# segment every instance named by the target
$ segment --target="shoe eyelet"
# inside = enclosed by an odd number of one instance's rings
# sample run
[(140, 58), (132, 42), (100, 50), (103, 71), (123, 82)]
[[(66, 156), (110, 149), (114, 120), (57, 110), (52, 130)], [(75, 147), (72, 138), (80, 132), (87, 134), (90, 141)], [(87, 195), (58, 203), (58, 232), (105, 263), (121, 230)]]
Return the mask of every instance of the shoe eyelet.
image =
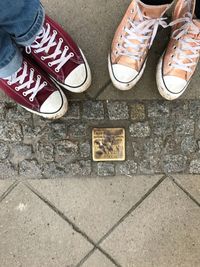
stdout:
[(58, 41), (63, 42), (63, 39), (61, 38), (58, 39), (60, 40)]
[(31, 69), (29, 70), (33, 72), (35, 70), (33, 68), (29, 68)]
[(26, 92), (21, 93), (24, 94), (22, 95), (26, 97), (27, 96)]
[(33, 50), (33, 51), (36, 55), (38, 53), (37, 50)]
[(22, 62), (25, 64), (23, 65), (27, 65), (27, 62), (26, 61)]
[(34, 99), (31, 97), (29, 99), (30, 102), (33, 102)]
[(71, 52), (70, 55), (72, 57), (74, 57), (74, 53)]
[(69, 50), (69, 47), (65, 45), (64, 48), (67, 50)]
[(15, 91), (19, 91), (19, 88), (17, 87), (15, 87)]
[(9, 81), (6, 82), (8, 83), (6, 84), (11, 85), (11, 82)]
[(49, 61), (48, 66), (51, 67), (52, 67), (52, 65)]
[(173, 47), (174, 51), (177, 47), (175, 46)]
[(57, 34), (57, 31), (55, 30), (52, 31), (54, 32), (52, 33)]
[(42, 83), (46, 86), (47, 86), (47, 82), (45, 81)]
[(45, 60), (44, 56), (42, 56), (41, 59), (43, 62)]
[(115, 54), (118, 55), (118, 51), (115, 51)]
[(172, 63), (167, 64), (170, 66), (172, 66)]
[(55, 68), (55, 72), (57, 72), (58, 74), (59, 70), (60, 69)]
[(134, 9), (131, 9), (131, 14), (135, 13), (134, 12)]

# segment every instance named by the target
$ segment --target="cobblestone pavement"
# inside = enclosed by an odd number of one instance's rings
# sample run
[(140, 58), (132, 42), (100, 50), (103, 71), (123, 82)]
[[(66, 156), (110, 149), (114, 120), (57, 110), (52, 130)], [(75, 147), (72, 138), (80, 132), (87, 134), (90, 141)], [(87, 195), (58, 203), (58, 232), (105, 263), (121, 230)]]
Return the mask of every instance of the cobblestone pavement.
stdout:
[[(130, 101), (91, 101), (71, 102), (68, 114), (64, 118), (53, 122), (44, 120), (25, 111), (21, 108), (10, 102), (2, 102), (0, 112), (0, 147), (1, 151), (0, 160), (0, 179), (21, 177), (28, 178), (53, 178), (79, 176), (109, 176), (122, 175), (131, 176), (141, 174), (185, 173), (200, 174), (200, 101), (196, 100), (172, 102), (156, 101), (142, 101), (138, 102)], [(93, 127), (124, 127), (126, 131), (126, 161), (122, 162), (101, 163), (93, 162), (91, 158), (91, 135)]]

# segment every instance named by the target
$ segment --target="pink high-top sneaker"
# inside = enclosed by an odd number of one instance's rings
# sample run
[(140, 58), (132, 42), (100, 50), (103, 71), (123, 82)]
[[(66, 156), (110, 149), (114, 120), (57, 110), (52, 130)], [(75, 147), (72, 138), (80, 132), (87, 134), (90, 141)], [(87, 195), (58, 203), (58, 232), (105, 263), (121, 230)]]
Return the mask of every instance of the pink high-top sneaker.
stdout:
[(164, 13), (168, 10), (171, 4), (161, 5), (147, 5), (139, 0), (133, 0), (130, 5), (115, 34), (110, 53), (108, 59), (109, 71), (111, 79), (115, 87), (121, 90), (129, 90), (138, 82), (141, 77), (143, 73), (145, 68), (149, 50), (152, 45), (158, 29), (159, 25), (167, 28), (167, 23), (165, 22), (165, 18), (163, 18)]
[(172, 32), (168, 47), (161, 58), (157, 68), (157, 83), (160, 94), (167, 100), (172, 100), (176, 99), (182, 95), (187, 88), (196, 69), (200, 54), (200, 20), (195, 18), (194, 13), (196, 2), (196, 0), (178, 0), (174, 12), (173, 17), (173, 21), (171, 24), (172, 28)]

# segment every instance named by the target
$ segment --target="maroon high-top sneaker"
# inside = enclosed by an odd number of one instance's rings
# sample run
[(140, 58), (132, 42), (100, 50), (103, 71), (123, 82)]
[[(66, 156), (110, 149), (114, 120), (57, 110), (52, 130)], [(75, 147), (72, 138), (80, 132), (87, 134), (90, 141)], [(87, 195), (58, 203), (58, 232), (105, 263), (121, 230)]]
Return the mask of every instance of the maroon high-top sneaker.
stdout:
[(43, 70), (49, 74), (51, 78), (55, 80), (59, 85), (72, 92), (76, 93), (80, 93), (86, 90), (90, 86), (91, 82), (91, 72), (87, 61), (82, 52), (69, 35), (59, 25), (47, 16), (46, 16), (42, 31), (40, 32), (31, 46), (26, 47), (26, 53), (31, 55), (34, 60), (40, 65)]
[(12, 99), (26, 109), (31, 112), (46, 118), (51, 119), (56, 119), (62, 117), (66, 113), (68, 106), (66, 97), (62, 91), (56, 87), (46, 74), (41, 71), (39, 67), (35, 65), (31, 62), (28, 59), (24, 58), (21, 68), (11, 76), (0, 80), (0, 88)]

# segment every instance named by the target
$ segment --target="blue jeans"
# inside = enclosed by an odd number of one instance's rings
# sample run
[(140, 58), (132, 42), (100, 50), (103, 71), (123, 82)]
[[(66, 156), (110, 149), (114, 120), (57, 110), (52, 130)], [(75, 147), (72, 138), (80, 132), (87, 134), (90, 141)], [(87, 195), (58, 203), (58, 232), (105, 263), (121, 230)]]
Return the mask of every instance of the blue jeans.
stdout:
[(41, 29), (44, 21), (44, 10), (41, 5), (39, 0), (16, 0), (18, 1), (10, 0), (0, 0), (0, 78), (4, 78), (9, 76), (16, 72), (20, 67), (22, 63), (22, 55), (20, 50), (20, 46), (27, 46), (32, 44), (36, 36)]

